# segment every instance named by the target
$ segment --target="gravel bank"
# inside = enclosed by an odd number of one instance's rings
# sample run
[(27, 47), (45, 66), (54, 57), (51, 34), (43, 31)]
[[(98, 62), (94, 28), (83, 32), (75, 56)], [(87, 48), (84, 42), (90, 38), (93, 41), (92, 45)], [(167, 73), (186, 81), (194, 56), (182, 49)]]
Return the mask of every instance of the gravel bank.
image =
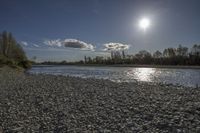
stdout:
[(30, 75), (15, 71), (8, 68), (0, 68), (0, 131), (7, 132), (105, 132), (152, 132), (200, 132), (200, 89), (185, 88), (162, 85), (156, 85), (144, 83), (115, 83), (107, 80), (87, 79), (48, 75)]

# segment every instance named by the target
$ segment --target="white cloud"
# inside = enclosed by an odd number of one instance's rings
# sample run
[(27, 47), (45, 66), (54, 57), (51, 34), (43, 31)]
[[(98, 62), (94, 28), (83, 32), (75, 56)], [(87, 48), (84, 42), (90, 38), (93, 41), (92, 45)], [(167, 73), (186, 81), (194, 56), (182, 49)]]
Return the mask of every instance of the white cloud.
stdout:
[(35, 44), (32, 45), (36, 47), (38, 47), (36, 48), (41, 47), (39, 45)]
[(53, 46), (61, 47), (62, 45), (62, 41), (59, 39), (55, 40), (45, 40), (44, 42), (46, 45)]
[(21, 41), (21, 44), (24, 46), (28, 46), (28, 43), (24, 41)]
[(129, 49), (129, 45), (120, 43), (111, 43), (113, 42), (104, 44), (104, 48), (105, 46), (104, 51), (116, 51)]
[(21, 41), (21, 45), (25, 48), (26, 48), (30, 47), (28, 48), (34, 47), (39, 48), (40, 46), (36, 44), (32, 43), (29, 43), (25, 41)]
[(61, 47), (70, 48), (77, 48), (81, 50), (89, 50), (94, 51), (94, 46), (91, 44), (86, 43), (82, 41), (75, 39), (66, 39), (64, 40), (58, 39), (56, 40), (45, 40), (44, 43), (49, 46)]

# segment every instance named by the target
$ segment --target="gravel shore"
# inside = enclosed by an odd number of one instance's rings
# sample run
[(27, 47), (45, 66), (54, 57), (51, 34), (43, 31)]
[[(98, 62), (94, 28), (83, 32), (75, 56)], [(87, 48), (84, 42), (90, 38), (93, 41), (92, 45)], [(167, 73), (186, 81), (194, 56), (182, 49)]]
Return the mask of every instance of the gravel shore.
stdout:
[(104, 133), (111, 132), (123, 132), (127, 133), (138, 132), (155, 132), (200, 133), (200, 88), (188, 88), (171, 86), (145, 83), (115, 83), (107, 80), (91, 79), (86, 79), (70, 77), (47, 75), (37, 75), (25, 74), (22, 72), (18, 72), (9, 68), (0, 68), (0, 132), (100, 132)]

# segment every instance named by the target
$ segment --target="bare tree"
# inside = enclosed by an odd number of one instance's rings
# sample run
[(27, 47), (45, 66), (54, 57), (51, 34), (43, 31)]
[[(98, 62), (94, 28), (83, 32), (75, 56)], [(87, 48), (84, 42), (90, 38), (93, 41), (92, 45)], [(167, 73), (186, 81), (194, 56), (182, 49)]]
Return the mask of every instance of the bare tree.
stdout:
[(156, 58), (161, 58), (162, 57), (162, 53), (161, 52), (157, 50), (157, 51), (153, 53), (153, 57)]

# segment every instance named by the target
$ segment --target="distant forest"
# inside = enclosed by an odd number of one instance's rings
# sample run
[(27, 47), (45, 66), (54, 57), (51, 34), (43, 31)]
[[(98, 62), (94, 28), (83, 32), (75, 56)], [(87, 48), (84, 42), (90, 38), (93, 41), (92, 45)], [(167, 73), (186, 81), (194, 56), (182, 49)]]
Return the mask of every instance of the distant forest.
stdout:
[(31, 63), (27, 58), (25, 53), (21, 46), (20, 46), (12, 35), (12, 34), (5, 31), (2, 33), (0, 33), (0, 66), (4, 66), (5, 65), (13, 67), (20, 67), (27, 68), (31, 67)]
[(178, 48), (167, 48), (163, 50), (163, 52), (158, 51), (158, 49), (155, 53), (151, 53), (145, 50), (142, 50), (137, 53), (138, 54), (132, 55), (126, 55), (124, 51), (110, 51), (111, 55), (112, 56), (108, 57), (97, 56), (94, 58), (89, 57), (85, 56), (83, 60), (76, 62), (69, 62), (65, 61), (59, 62), (50, 62), (50, 61), (39, 63), (42, 64), (51, 65), (55, 64), (59, 65), (72, 64), (101, 64), (105, 65), (122, 64), (127, 64), (146, 65), (200, 65), (200, 45), (196, 44), (191, 48), (184, 47), (181, 45), (179, 45)]

